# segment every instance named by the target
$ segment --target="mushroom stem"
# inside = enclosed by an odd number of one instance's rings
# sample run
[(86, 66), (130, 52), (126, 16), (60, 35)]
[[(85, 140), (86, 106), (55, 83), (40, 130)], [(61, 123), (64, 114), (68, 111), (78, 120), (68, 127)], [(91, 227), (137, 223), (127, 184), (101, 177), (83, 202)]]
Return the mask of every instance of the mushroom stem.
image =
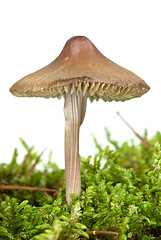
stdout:
[(73, 193), (77, 194), (80, 198), (81, 192), (81, 181), (80, 170), (79, 149), (79, 128), (82, 123), (83, 122), (86, 110), (87, 97), (82, 95), (82, 90), (80, 90), (78, 94), (76, 87), (71, 95), (71, 91), (64, 95), (65, 102), (64, 103), (65, 128), (65, 168), (66, 190), (66, 199), (69, 204), (70, 200), (70, 194)]

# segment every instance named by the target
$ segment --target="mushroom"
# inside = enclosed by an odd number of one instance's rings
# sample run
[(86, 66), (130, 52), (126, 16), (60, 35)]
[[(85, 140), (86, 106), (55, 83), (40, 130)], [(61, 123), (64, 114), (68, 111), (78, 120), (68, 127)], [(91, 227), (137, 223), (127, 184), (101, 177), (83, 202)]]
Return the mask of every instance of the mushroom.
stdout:
[(70, 194), (75, 192), (80, 198), (81, 192), (81, 180), (80, 171), (79, 148), (79, 129), (84, 119), (86, 110), (87, 98), (89, 98), (91, 102), (95, 99), (96, 100), (102, 99), (104, 101), (123, 101), (138, 97), (146, 93), (150, 88), (142, 79), (130, 71), (118, 65), (107, 58), (99, 52), (99, 51), (89, 39), (83, 36), (77, 36), (68, 40), (59, 56), (52, 62), (43, 68), (33, 73), (28, 75), (15, 83), (10, 89), (10, 92), (14, 95), (20, 97), (37, 97), (52, 98), (56, 97), (59, 98), (64, 97), (65, 132), (65, 167), (66, 189), (66, 199), (69, 204), (70, 200)]

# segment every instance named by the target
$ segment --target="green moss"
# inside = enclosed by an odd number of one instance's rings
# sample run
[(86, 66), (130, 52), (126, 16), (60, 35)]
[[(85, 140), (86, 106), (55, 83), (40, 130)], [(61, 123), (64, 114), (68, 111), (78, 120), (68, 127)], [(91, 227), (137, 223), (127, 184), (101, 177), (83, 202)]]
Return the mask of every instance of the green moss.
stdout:
[[(117, 239), (122, 240), (128, 239), (137, 240), (144, 240), (161, 239), (161, 135), (158, 131), (150, 142), (155, 146), (147, 148), (142, 144), (136, 145), (131, 141), (119, 145), (116, 141), (111, 140), (110, 135), (106, 128), (107, 139), (115, 150), (111, 150), (109, 146), (102, 148), (95, 138), (94, 140), (98, 151), (94, 158), (90, 156), (86, 159), (82, 157), (81, 162), (82, 192), (80, 201), (73, 193), (70, 205), (66, 204), (65, 196), (64, 175), (64, 170), (59, 169), (52, 161), (52, 155), (50, 154), (48, 163), (41, 171), (35, 168), (27, 179), (26, 176), (29, 170), (34, 163), (40, 156), (33, 147), (29, 148), (27, 144), (21, 139), (21, 141), (27, 152), (25, 157), (26, 161), (23, 170), (19, 176), (20, 165), (17, 162), (18, 152), (16, 148), (10, 164), (0, 164), (0, 180), (1, 184), (8, 185), (25, 186), (54, 188), (59, 189), (59, 195), (34, 191), (36, 192), (13, 190), (0, 190), (0, 239), (4, 240), (13, 239), (17, 240), (22, 239), (36, 239), (41, 240), (48, 239), (59, 240), (70, 239), (77, 239), (81, 236), (83, 240), (89, 238), (88, 231), (113, 231), (119, 233)], [(112, 239), (112, 237), (102, 237), (97, 236), (92, 239)]]

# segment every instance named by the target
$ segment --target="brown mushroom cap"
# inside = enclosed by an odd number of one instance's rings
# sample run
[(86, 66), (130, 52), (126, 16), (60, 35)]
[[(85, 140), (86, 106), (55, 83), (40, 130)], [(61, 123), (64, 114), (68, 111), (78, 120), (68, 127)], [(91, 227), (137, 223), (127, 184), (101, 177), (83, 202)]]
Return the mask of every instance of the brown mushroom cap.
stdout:
[(43, 97), (47, 98), (54, 97), (60, 97), (69, 91), (73, 92), (76, 86), (77, 94), (82, 88), (83, 95), (87, 95), (91, 101), (101, 98), (105, 101), (124, 101), (132, 98), (139, 97), (148, 91), (150, 88), (142, 79), (130, 71), (118, 65), (102, 55), (99, 51), (89, 39), (82, 36), (74, 37), (68, 40), (59, 56), (51, 63), (43, 68), (33, 73), (28, 75), (15, 83), (10, 89), (11, 93), (16, 96), (23, 97)]

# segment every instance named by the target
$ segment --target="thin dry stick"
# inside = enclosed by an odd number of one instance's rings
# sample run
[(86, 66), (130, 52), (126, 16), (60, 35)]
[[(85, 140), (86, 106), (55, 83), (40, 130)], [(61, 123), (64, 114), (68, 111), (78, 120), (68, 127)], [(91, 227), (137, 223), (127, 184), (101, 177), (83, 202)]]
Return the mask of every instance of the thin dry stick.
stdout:
[(32, 146), (31, 148), (29, 148), (27, 153), (19, 169), (17, 176), (19, 178), (26, 163), (28, 156), (29, 158), (30, 153), (33, 148)]
[[(99, 237), (108, 236), (114, 236), (112, 237), (117, 236), (118, 236), (118, 233), (117, 232), (109, 231), (87, 231), (86, 233), (90, 236), (101, 236)], [(81, 239), (81, 236), (80, 237)]]
[(53, 192), (54, 193), (59, 191), (55, 189), (43, 188), (30, 187), (24, 186), (18, 186), (4, 185), (0, 185), (0, 190), (20, 190), (35, 191), (49, 192)]
[(135, 131), (127, 121), (123, 118), (119, 112), (117, 112), (117, 114), (122, 120), (132, 131), (142, 142), (144, 146), (144, 147), (148, 148), (153, 147), (153, 143), (152, 145), (149, 141), (148, 142), (146, 138), (144, 138)]
[(46, 147), (40, 155), (39, 155), (35, 161), (35, 162), (28, 171), (25, 176), (26, 181), (30, 175), (33, 171), (36, 165), (40, 159), (40, 158), (43, 154), (46, 149)]

